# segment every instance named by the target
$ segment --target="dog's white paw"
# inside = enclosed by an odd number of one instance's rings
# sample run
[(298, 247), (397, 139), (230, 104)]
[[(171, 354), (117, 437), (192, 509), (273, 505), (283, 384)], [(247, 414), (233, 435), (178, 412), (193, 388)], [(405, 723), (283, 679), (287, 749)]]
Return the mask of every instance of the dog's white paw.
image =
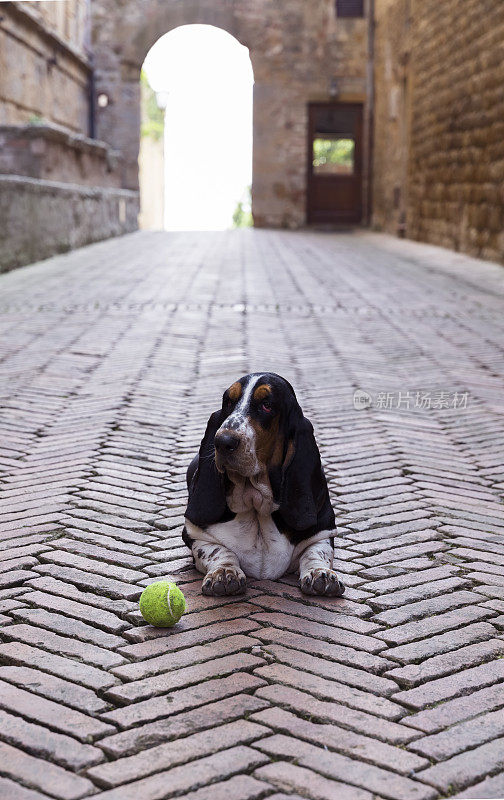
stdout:
[(205, 595), (215, 596), (236, 595), (244, 594), (246, 590), (246, 576), (240, 569), (233, 567), (220, 567), (206, 574), (202, 584), (202, 593)]
[(317, 568), (311, 570), (300, 579), (300, 587), (302, 592), (309, 595), (330, 596), (342, 596), (345, 590), (345, 586), (338, 579), (336, 572), (331, 569), (323, 568)]

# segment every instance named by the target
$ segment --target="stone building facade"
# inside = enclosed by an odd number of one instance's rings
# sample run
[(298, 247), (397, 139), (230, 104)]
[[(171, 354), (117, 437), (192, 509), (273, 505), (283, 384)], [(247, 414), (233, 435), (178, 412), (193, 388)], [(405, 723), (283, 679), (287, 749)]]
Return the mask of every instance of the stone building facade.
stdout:
[[(97, 130), (99, 138), (118, 146), (125, 158), (123, 187), (135, 190), (138, 186), (137, 168), (140, 97), (139, 77), (142, 64), (150, 48), (161, 35), (181, 25), (197, 23), (217, 26), (227, 31), (249, 50), (254, 73), (254, 139), (252, 205), (255, 225), (298, 227), (306, 222), (307, 127), (308, 103), (331, 100), (331, 87), (335, 87), (340, 102), (364, 103), (366, 120), (368, 85), (368, 27), (365, 11), (361, 18), (337, 16), (335, 0), (188, 0), (182, 3), (169, 0), (133, 0), (119, 4), (114, 0), (93, 0), (93, 40), (97, 90), (111, 100), (97, 115)], [(363, 163), (368, 163), (365, 141)]]
[[(311, 214), (311, 203), (331, 203), (331, 191), (343, 205), (353, 192), (354, 212), (347, 220), (489, 258), (504, 260), (504, 4), (502, 0), (353, 0), (64, 0), (50, 2), (0, 2), (0, 220), (0, 270), (95, 240), (137, 228), (139, 211), (140, 71), (147, 52), (160, 36), (181, 25), (197, 23), (221, 27), (248, 48), (254, 72), (254, 136), (252, 206), (255, 225), (295, 228), (324, 217)], [(329, 147), (344, 144), (350, 161), (333, 165), (315, 159), (315, 143)]]
[(374, 227), (486, 258), (504, 261), (504, 3), (500, 0), (408, 0), (376, 0), (375, 35), (375, 105), (373, 191), (373, 219)]
[(43, 120), (81, 134), (87, 132), (89, 79), (91, 73), (88, 5), (87, 0), (65, 0), (65, 2), (9, 2), (0, 4), (0, 125), (23, 124)]
[(0, 4), (0, 272), (93, 241), (133, 230), (137, 227), (138, 193), (125, 190), (121, 186), (122, 158), (117, 148), (96, 140), (90, 98), (94, 93), (91, 40), (90, 0), (61, 0), (57, 2), (9, 2)]

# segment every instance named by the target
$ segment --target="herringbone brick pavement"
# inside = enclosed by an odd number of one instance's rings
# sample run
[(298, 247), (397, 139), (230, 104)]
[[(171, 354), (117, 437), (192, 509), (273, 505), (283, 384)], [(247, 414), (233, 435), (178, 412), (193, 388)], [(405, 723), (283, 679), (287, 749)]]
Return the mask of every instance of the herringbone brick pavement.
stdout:
[[(205, 234), (137, 234), (92, 246), (3, 276), (0, 281), (0, 496), (1, 500), (0, 645), (0, 796), (6, 800), (75, 799), (95, 794), (102, 800), (152, 800), (182, 796), (192, 800), (309, 798), (313, 800), (434, 800), (442, 796), (504, 798), (504, 530), (503, 313), (504, 271), (499, 267), (433, 248), (371, 234), (341, 235), (249, 231)], [(186, 494), (183, 474), (225, 386), (251, 370), (275, 370), (291, 380), (315, 426), (338, 518), (337, 568), (348, 588), (344, 599), (307, 598), (299, 593), (294, 575), (277, 582), (250, 581), (246, 598), (205, 598), (180, 535)], [(136, 607), (141, 588), (159, 577), (176, 579), (188, 597), (188, 613), (173, 631), (158, 631), (143, 624)], [(354, 391), (369, 392), (361, 407), (354, 408)]]

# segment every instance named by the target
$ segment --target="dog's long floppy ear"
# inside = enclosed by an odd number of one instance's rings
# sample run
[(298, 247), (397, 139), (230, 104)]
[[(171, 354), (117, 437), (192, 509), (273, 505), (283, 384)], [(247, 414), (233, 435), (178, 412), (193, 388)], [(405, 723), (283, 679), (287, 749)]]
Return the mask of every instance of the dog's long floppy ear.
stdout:
[(189, 483), (188, 488), (189, 492), (188, 503), (185, 514), (186, 518), (199, 527), (204, 527), (219, 521), (227, 509), (224, 482), (224, 477), (216, 468), (214, 457), (214, 437), (224, 418), (223, 410), (218, 410), (210, 416), (200, 447), (196, 469), (190, 467), (188, 477)]
[(299, 405), (295, 399), (287, 418), (287, 426), (286, 448), (280, 492), (280, 506), (278, 512), (286, 524), (296, 531), (309, 531), (313, 533), (323, 530), (332, 530), (335, 526), (334, 514), (330, 501), (326, 478), (321, 463), (319, 451), (315, 439), (311, 422), (305, 418)]

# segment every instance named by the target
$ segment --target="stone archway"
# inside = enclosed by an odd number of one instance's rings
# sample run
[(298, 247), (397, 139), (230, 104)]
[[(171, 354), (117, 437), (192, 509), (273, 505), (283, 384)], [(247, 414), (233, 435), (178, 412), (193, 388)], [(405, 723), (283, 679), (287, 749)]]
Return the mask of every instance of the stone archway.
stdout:
[(162, 35), (179, 26), (198, 23), (222, 28), (248, 48), (254, 72), (253, 165), (252, 204), (255, 224), (259, 226), (296, 228), (304, 224), (306, 219), (307, 137), (307, 106), (309, 102), (327, 100), (337, 77), (342, 99), (364, 102), (366, 94), (366, 20), (349, 29), (336, 22), (333, 0), (255, 0), (141, 0), (94, 0), (93, 5), (93, 43), (95, 75), (95, 95), (105, 94), (109, 101), (107, 108), (96, 109), (96, 136), (119, 149), (123, 160), (123, 188), (138, 189), (138, 155), (140, 120), (140, 68), (149, 49)]

